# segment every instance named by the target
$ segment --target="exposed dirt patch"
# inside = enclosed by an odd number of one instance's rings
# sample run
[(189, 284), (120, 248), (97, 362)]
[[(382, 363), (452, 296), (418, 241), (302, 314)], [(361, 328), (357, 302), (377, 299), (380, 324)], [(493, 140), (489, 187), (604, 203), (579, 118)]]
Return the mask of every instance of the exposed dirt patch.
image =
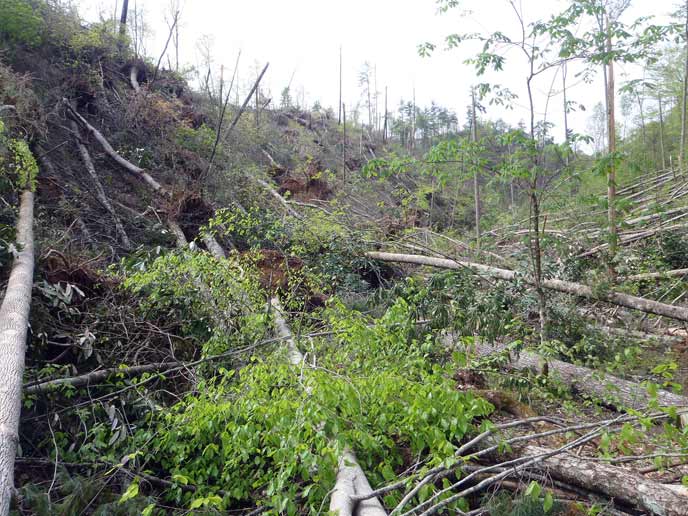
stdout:
[(323, 169), (320, 163), (316, 160), (312, 160), (307, 163), (305, 171), (300, 173), (292, 171), (278, 175), (275, 178), (279, 185), (279, 193), (297, 201), (307, 202), (311, 200), (326, 200), (332, 197), (332, 191), (323, 176)]

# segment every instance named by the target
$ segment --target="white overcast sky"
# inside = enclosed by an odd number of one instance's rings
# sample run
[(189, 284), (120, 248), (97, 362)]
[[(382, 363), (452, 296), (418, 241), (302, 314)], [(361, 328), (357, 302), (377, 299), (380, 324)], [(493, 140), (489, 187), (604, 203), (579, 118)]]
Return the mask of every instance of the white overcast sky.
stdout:
[[(441, 43), (444, 36), (453, 32), (490, 32), (500, 30), (512, 35), (517, 28), (516, 20), (506, 0), (466, 0), (462, 7), (471, 13), (456, 9), (446, 14), (438, 14), (435, 0), (179, 0), (182, 5), (180, 44), (182, 62), (190, 65), (198, 63), (197, 40), (204, 35), (210, 35), (214, 42), (215, 61), (232, 71), (238, 50), (242, 52), (239, 75), (241, 89), (247, 91), (259, 65), (271, 62), (264, 83), (278, 104), (280, 92), (294, 76), (292, 88), (293, 95), (302, 90), (309, 105), (318, 99), (323, 106), (336, 108), (338, 99), (338, 57), (340, 44), (343, 49), (344, 100), (348, 110), (361, 99), (357, 78), (365, 60), (377, 67), (378, 91), (388, 87), (390, 111), (396, 107), (400, 99), (410, 99), (415, 88), (417, 105), (429, 105), (432, 100), (455, 111), (463, 123), (471, 84), (486, 80), (476, 78), (472, 68), (462, 63), (477, 47), (437, 52), (430, 58), (418, 57), (417, 45), (427, 40)], [(506, 71), (488, 79), (508, 86), (521, 95), (512, 112), (499, 107), (489, 107), (486, 116), (492, 119), (502, 118), (513, 124), (527, 118), (524, 77), (515, 54), (507, 57)], [(170, 0), (130, 0), (130, 9), (143, 8), (152, 31), (147, 53), (157, 56), (162, 50), (168, 32), (164, 18), (169, 9)], [(585, 105), (589, 112), (572, 115), (571, 125), (575, 130), (584, 131), (593, 105), (604, 100), (600, 81), (589, 85), (576, 82), (569, 71), (570, 98)], [(654, 15), (657, 22), (666, 22), (668, 13), (674, 10), (677, 0), (635, 0), (623, 19)], [(566, 7), (565, 0), (521, 0), (526, 21), (536, 21)], [(122, 0), (80, 0), (81, 12), (89, 20), (97, 19), (98, 13), (113, 13)], [(537, 112), (542, 116), (553, 77), (540, 78), (536, 85)], [(547, 118), (559, 127), (553, 131), (564, 134), (561, 125), (562, 101), (560, 96), (550, 100)], [(616, 72), (638, 76), (643, 71), (636, 67), (627, 67)], [(554, 84), (558, 89), (561, 79), (556, 78)], [(617, 85), (625, 80), (617, 77)]]

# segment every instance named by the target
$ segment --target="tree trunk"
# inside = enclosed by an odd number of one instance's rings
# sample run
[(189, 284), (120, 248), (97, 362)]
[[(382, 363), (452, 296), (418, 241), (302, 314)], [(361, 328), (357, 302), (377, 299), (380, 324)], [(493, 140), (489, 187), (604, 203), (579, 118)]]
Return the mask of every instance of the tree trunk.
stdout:
[(34, 260), (33, 223), (33, 192), (27, 190), (22, 194), (17, 228), (17, 241), (19, 249), (11, 271), (4, 299), (0, 308), (0, 376), (2, 380), (0, 384), (0, 516), (7, 516), (14, 489), (14, 464), (19, 438), (18, 430), (21, 410), (22, 388), (29, 314), (33, 281)]
[(131, 377), (150, 372), (158, 372), (182, 366), (182, 362), (169, 362), (165, 363), (157, 363), (125, 368), (117, 367), (118, 368), (105, 369), (69, 378), (60, 378), (43, 382), (28, 386), (24, 390), (24, 394), (31, 394), (49, 392), (57, 389), (65, 385), (76, 387), (87, 385), (95, 385), (107, 379), (112, 375), (123, 375), (127, 377)]
[(271, 196), (277, 200), (284, 208), (287, 213), (292, 216), (298, 219), (302, 219), (301, 215), (295, 211), (281, 195), (265, 181), (255, 177), (255, 181), (271, 194)]
[(685, 54), (683, 83), (682, 92), (681, 115), (681, 128), (679, 156), (679, 169), (682, 174), (683, 172), (684, 162), (685, 158), (688, 120), (688, 35), (688, 0), (686, 0), (685, 5), (686, 13), (685, 28), (684, 35), (686, 46), (684, 50)]
[[(541, 281), (543, 288), (594, 300), (598, 300), (648, 313), (688, 322), (688, 308), (666, 304), (656, 301), (613, 291), (598, 296), (589, 286), (557, 279), (545, 279)], [(535, 285), (535, 280), (528, 277), (522, 277), (514, 271), (465, 261), (429, 257), (427, 256), (380, 252), (366, 252), (366, 257), (383, 261), (406, 263), (458, 270), (468, 269), (477, 274), (506, 281), (514, 281), (520, 279), (531, 285)]]
[[(609, 236), (609, 268), (611, 276), (614, 277), (614, 267), (613, 263), (615, 258), (617, 247), (616, 198), (616, 177), (615, 162), (616, 142), (615, 119), (615, 100), (614, 65), (613, 60), (610, 60), (607, 66), (608, 71), (607, 84), (607, 96), (608, 140), (609, 166), (607, 179), (608, 185), (608, 214)], [(608, 35), (607, 42), (607, 51), (611, 52), (612, 48), (611, 37), (612, 36)], [(609, 25), (608, 19), (606, 24)]]
[[(619, 410), (629, 409), (644, 410), (652, 400), (645, 387), (639, 384), (599, 371), (557, 360), (548, 359), (548, 373), (554, 378), (561, 381), (574, 391), (590, 398), (598, 400)], [(539, 355), (526, 351), (510, 354), (510, 366), (519, 370), (531, 370), (539, 372), (542, 359)], [(658, 390), (657, 401), (660, 406), (671, 407), (688, 408), (688, 398), (665, 390)], [(499, 352), (502, 348), (484, 343), (476, 339), (475, 343), (466, 350), (470, 353), (474, 353), (478, 356), (485, 356)], [(453, 346), (454, 338), (450, 335), (447, 339), (447, 344)]]
[[(475, 167), (473, 176), (474, 196), (475, 225), (476, 239), (476, 247), (479, 252), (480, 249), (480, 241), (481, 237), (480, 224), (480, 213), (481, 209), (480, 202), (479, 172), (478, 171), (477, 163), (473, 163), (474, 168)], [(477, 147), (477, 124), (476, 109), (475, 92), (473, 88), (471, 91), (472, 102), (471, 119), (471, 140)], [(473, 152), (476, 153), (478, 149), (474, 148)]]
[(129, 0), (123, 0), (122, 8), (121, 12), (119, 30), (120, 37), (122, 38), (126, 35), (126, 31), (128, 12), (128, 6)]
[[(350, 449), (346, 448), (339, 459), (338, 470), (335, 485), (333, 489), (330, 504), (330, 512), (342, 516), (386, 516), (387, 514), (379, 500), (375, 497), (357, 502), (355, 498), (358, 495), (365, 495), (372, 493), (372, 489), (363, 471), (357, 461), (354, 454)], [(278, 335), (284, 340), (287, 350), (289, 363), (295, 366), (302, 366), (305, 358), (296, 345), (291, 332), (283, 316), (283, 309), (278, 298), (274, 296), (270, 301), (270, 305), (273, 309), (273, 316)]]
[(132, 245), (125, 231), (119, 218), (112, 205), (109, 201), (106, 195), (103, 187), (99, 179), (88, 151), (81, 141), (78, 127), (75, 121), (72, 121), (71, 125), (76, 137), (76, 143), (81, 157), (85, 167), (95, 186), (96, 196), (98, 200), (108, 212), (112, 218), (115, 226), (115, 229), (120, 238), (125, 249), (131, 249)]
[(660, 142), (661, 164), (662, 170), (666, 170), (666, 160), (664, 138), (664, 127), (663, 104), (663, 99), (660, 93), (658, 96), (659, 122), (659, 138)]
[[(586, 459), (569, 452), (550, 456), (535, 464), (535, 468), (546, 474), (567, 482), (633, 505), (644, 513), (660, 516), (684, 516), (688, 514), (688, 494), (683, 487), (662, 484), (633, 473), (624, 468)], [(535, 457), (549, 454), (554, 450), (534, 445), (520, 446), (513, 450), (520, 456)]]

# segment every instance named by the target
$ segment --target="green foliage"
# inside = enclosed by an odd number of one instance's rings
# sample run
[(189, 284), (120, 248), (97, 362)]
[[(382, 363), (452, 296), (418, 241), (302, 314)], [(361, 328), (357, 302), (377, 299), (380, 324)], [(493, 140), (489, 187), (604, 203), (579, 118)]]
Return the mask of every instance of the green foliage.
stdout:
[(180, 125), (177, 129), (175, 140), (180, 147), (198, 154), (205, 157), (209, 157), (212, 151), (216, 137), (215, 130), (204, 124), (195, 129), (185, 125)]
[[(137, 493), (125, 500), (119, 499), (106, 488), (108, 481), (95, 478), (70, 476), (59, 468), (57, 477), (56, 487), (51, 500), (42, 487), (34, 484), (28, 484), (21, 488), (22, 509), (37, 516), (51, 516), (57, 514), (81, 514), (87, 512), (96, 516), (140, 516), (142, 510), (151, 502), (151, 498)], [(100, 502), (94, 506), (96, 498)], [(138, 485), (132, 482), (131, 486)]]
[(40, 14), (38, 7), (43, 3), (35, 0), (0, 0), (0, 38), (7, 43), (32, 47), (40, 45), (42, 41), (42, 33), (44, 29), (44, 21)]
[(38, 171), (38, 165), (26, 141), (17, 139), (10, 139), (8, 146), (8, 150), (6, 158), (0, 157), (0, 174), (10, 177), (15, 189), (23, 189), (28, 188), (33, 191), (35, 190)]
[(114, 57), (118, 50), (119, 34), (117, 30), (117, 22), (113, 20), (109, 20), (91, 24), (85, 29), (79, 27), (72, 31), (68, 35), (68, 46), (76, 55), (82, 58), (86, 58), (98, 56), (103, 56)]
[(208, 355), (222, 353), (235, 346), (252, 343), (265, 333), (264, 296), (258, 284), (257, 271), (247, 262), (242, 263), (238, 257), (233, 256), (219, 262), (208, 254), (186, 250), (163, 254), (150, 261), (145, 260), (137, 263), (134, 268), (123, 262), (124, 281), (123, 288), (142, 297), (141, 308), (149, 314), (172, 318), (180, 322), (185, 333), (205, 342), (203, 352)]
[(492, 340), (502, 335), (514, 323), (515, 315), (512, 309), (515, 305), (514, 292), (509, 290), (510, 286), (504, 283), (499, 283), (488, 289), (481, 289), (472, 271), (451, 271), (434, 274), (424, 285), (412, 279), (407, 280), (405, 285), (394, 290), (394, 294), (404, 298), (416, 309), (415, 318), (420, 319), (429, 319), (431, 327), (439, 329), (450, 328), (460, 335), (481, 335), (484, 339)]
[(541, 492), (540, 486), (536, 483), (532, 482), (523, 496), (512, 498), (508, 493), (499, 493), (489, 496), (486, 501), (486, 508), (490, 516), (548, 516), (569, 514), (565, 505), (553, 500), (551, 492), (545, 492), (544, 496), (540, 496)]
[(177, 502), (189, 507), (227, 491), (219, 506), (227, 509), (235, 502), (259, 498), (268, 509), (291, 514), (297, 513), (297, 505), (317, 511), (334, 482), (338, 457), (346, 443), (354, 449), (373, 483), (392, 480), (407, 466), (405, 449), (412, 455), (428, 454), (432, 465), (452, 456), (460, 439), (472, 431), (474, 419), (488, 414), (491, 409), (489, 403), (453, 389), (450, 367), (435, 366), (425, 358), (432, 345), (432, 339), (416, 340), (413, 336), (410, 307), (401, 299), (372, 327), (368, 318), (345, 310), (341, 304), (334, 305), (325, 315), (336, 332), (334, 341), (317, 341), (312, 352), (318, 357), (319, 367), (299, 370), (284, 364), (281, 354), (265, 361), (257, 360), (237, 373), (225, 371), (169, 411), (156, 417), (158, 423), (138, 436), (143, 441), (153, 439), (146, 456), (181, 482), (200, 486), (193, 495), (174, 488), (169, 495)]

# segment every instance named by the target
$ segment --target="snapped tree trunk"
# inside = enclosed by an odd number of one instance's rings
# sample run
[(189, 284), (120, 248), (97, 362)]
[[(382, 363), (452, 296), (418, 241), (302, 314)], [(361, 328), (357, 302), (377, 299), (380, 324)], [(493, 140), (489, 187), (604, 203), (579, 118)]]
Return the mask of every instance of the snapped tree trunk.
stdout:
[(10, 275), (4, 299), (0, 308), (0, 389), (0, 516), (7, 516), (14, 489), (14, 464), (19, 438), (18, 432), (21, 409), (22, 386), (25, 361), (26, 342), (33, 280), (34, 261), (33, 224), (33, 192), (27, 190), (22, 194), (17, 228), (17, 240), (19, 251), (15, 259)]
[[(652, 300), (614, 291), (596, 294), (590, 286), (557, 279), (543, 279), (540, 285), (544, 288), (594, 300), (598, 300), (648, 313), (688, 322), (688, 308), (667, 304)], [(514, 281), (521, 279), (530, 284), (535, 285), (534, 279), (520, 276), (514, 271), (465, 261), (429, 257), (427, 256), (380, 252), (368, 252), (364, 255), (369, 258), (389, 262), (395, 262), (429, 266), (457, 270), (468, 269), (477, 274), (506, 281)]]

